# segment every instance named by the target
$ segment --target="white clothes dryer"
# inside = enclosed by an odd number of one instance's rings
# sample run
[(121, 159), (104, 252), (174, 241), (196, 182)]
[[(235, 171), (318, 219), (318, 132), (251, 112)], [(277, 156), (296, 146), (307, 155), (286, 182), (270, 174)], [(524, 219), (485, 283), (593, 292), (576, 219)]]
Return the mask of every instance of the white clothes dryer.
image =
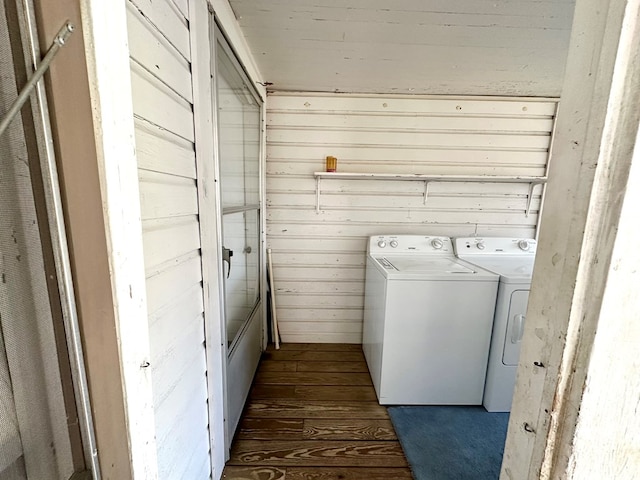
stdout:
[(482, 401), (494, 308), (499, 276), (455, 258), (450, 237), (403, 235), (382, 235), (369, 238), (366, 274), (363, 350), (380, 404), (421, 405), (480, 405)]
[(493, 324), (493, 328), (483, 403), (486, 410), (490, 412), (510, 412), (521, 344), (537, 244), (534, 239), (510, 238), (455, 238), (455, 249), (458, 257), (480, 267), (500, 275), (500, 280)]

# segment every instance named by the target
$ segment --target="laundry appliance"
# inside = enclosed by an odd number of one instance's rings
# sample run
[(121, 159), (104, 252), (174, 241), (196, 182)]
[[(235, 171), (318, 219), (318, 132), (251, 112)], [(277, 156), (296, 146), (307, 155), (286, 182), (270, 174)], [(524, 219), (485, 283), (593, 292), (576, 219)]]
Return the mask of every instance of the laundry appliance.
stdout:
[(378, 235), (369, 238), (366, 271), (363, 349), (378, 399), (380, 404), (427, 405), (480, 405), (482, 401), (494, 308), (498, 284), (498, 275), (481, 269), (455, 257), (451, 238), (441, 236), (396, 235)]
[(484, 408), (490, 412), (506, 412), (510, 411), (523, 332), (537, 243), (534, 239), (512, 238), (474, 238), (458, 238), (454, 240), (456, 253), (459, 258), (499, 275), (500, 280), (494, 318), (490, 352), (483, 401)]

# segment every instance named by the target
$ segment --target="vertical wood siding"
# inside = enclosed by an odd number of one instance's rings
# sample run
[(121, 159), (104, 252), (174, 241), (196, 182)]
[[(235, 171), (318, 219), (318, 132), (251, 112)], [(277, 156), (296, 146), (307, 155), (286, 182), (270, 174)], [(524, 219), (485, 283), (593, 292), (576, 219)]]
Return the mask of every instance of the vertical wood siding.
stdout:
[(138, 160), (150, 334), (151, 360), (159, 479), (207, 479), (210, 473), (203, 294), (198, 201), (196, 174), (190, 44), (186, 2), (167, 0), (133, 0), (128, 3), (128, 23), (137, 155)]
[(430, 183), (428, 202), (424, 204), (424, 182), (416, 181), (323, 179), (320, 212), (316, 212), (316, 185), (313, 172), (323, 171), (325, 155), (338, 157), (338, 172), (476, 175), (544, 176), (549, 155), (549, 148), (557, 104), (555, 100), (481, 97), (419, 97), (280, 93), (270, 95), (267, 106), (267, 243), (273, 251), (275, 281), (280, 329), (285, 342), (334, 342), (357, 343), (361, 342), (364, 287), (364, 271), (367, 237), (376, 234), (414, 234), (455, 236), (480, 235), (534, 237), (541, 201), (542, 186), (535, 187), (530, 215), (525, 215), (529, 185), (513, 183)]

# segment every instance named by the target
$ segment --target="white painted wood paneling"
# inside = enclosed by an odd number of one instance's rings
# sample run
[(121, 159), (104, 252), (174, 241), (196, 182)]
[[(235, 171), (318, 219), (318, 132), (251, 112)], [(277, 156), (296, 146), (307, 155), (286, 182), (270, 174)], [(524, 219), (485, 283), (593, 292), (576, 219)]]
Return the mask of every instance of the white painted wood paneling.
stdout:
[(550, 96), (560, 95), (575, 0), (460, 0), (453, 2), (446, 0), (404, 0), (392, 2), (381, 0), (360, 0), (345, 2), (330, 0), (280, 0), (265, 2), (258, 0), (228, 0), (264, 75), (263, 81), (273, 84), (268, 88), (278, 91), (320, 91), (324, 92)]
[(284, 341), (360, 343), (364, 292), (364, 268), (367, 237), (376, 234), (404, 234), (534, 236), (541, 203), (542, 186), (535, 187), (529, 216), (525, 215), (529, 191), (529, 184), (507, 183), (430, 183), (426, 206), (424, 202), (424, 181), (321, 179), (320, 211), (316, 213), (316, 182), (312, 172), (324, 170), (324, 156), (331, 155), (338, 157), (338, 170), (343, 172), (545, 176), (557, 103), (554, 99), (529, 99), (383, 96), (279, 93), (270, 95), (268, 103), (267, 146), (267, 244), (273, 251), (275, 282), (280, 328)]
[(160, 79), (145, 69), (132, 58), (131, 67), (134, 114), (162, 128), (193, 142), (194, 138), (191, 103), (178, 94)]
[(140, 197), (149, 320), (150, 356), (158, 462), (158, 479), (207, 479), (211, 474), (207, 377), (207, 362), (205, 350), (205, 314), (202, 267), (200, 211), (196, 166), (191, 60), (191, 44), (187, 1), (157, 0), (130, 0), (127, 11)]
[(187, 28), (188, 22), (188, 13), (187, 0), (168, 0), (161, 2), (155, 2), (152, 0), (132, 0), (132, 3), (128, 5), (128, 9), (137, 9), (143, 17), (155, 27), (154, 34), (166, 38), (188, 61), (191, 58), (189, 37)]
[[(124, 415), (126, 433), (126, 451), (131, 468), (116, 463), (121, 460), (112, 455), (110, 464), (101, 466), (105, 477), (157, 478), (158, 464), (154, 423), (153, 380), (149, 365), (151, 341), (149, 334), (143, 258), (143, 246), (140, 217), (139, 189), (134, 138), (134, 113), (132, 107), (132, 84), (128, 75), (129, 61), (126, 2), (107, 3), (100, 0), (83, 0), (82, 5), (82, 19), (95, 146), (88, 145), (86, 162), (90, 163), (95, 148), (106, 239), (110, 294), (112, 298), (114, 324), (95, 334), (105, 333), (104, 338), (95, 339), (98, 352), (110, 353), (110, 329), (114, 330), (119, 361), (124, 412), (117, 408), (108, 411), (114, 418), (102, 420), (118, 425)], [(97, 228), (97, 237), (93, 237), (95, 226), (81, 229), (81, 238), (98, 238), (103, 235), (101, 228)], [(102, 404), (120, 400), (119, 392), (108, 387), (101, 391), (109, 394)], [(102, 452), (117, 448), (110, 442), (122, 440), (117, 427), (115, 435), (107, 433), (108, 443)], [(93, 253), (100, 257), (102, 246), (99, 242), (97, 248), (86, 251), (86, 255)], [(111, 302), (97, 300), (99, 307), (111, 309)], [(99, 314), (97, 323), (109, 322), (110, 314), (105, 317)], [(68, 102), (70, 90), (60, 94), (64, 104)], [(98, 373), (98, 377), (111, 381), (111, 377)], [(91, 178), (94, 172), (90, 169), (84, 170)], [(105, 283), (98, 281), (89, 291)], [(93, 336), (85, 331), (85, 342)], [(96, 300), (89, 292), (84, 298)], [(81, 97), (82, 89), (75, 93)], [(69, 165), (76, 165), (72, 159)], [(85, 218), (83, 213), (77, 218)]]
[(144, 69), (157, 76), (177, 93), (187, 100), (192, 101), (190, 65), (188, 59), (183, 57), (170, 41), (159, 32), (153, 24), (149, 21), (134, 7), (129, 7), (128, 28), (130, 43), (130, 56), (135, 59)]
[(639, 86), (639, 2), (620, 0), (586, 0), (577, 3), (565, 84), (556, 128), (550, 177), (531, 291), (501, 475), (502, 480), (541, 478), (601, 478), (630, 479), (638, 476), (638, 322), (638, 265), (637, 234), (638, 183), (632, 172), (638, 166), (637, 149)]

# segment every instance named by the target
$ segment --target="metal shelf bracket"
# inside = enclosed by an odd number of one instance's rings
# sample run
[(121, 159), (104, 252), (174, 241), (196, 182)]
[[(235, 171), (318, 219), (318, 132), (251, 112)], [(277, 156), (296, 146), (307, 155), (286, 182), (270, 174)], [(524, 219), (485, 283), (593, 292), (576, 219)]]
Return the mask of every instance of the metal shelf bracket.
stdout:
[(316, 182), (316, 213), (320, 214), (321, 178), (328, 178), (350, 180), (383, 180), (406, 181), (424, 181), (424, 205), (427, 205), (430, 182), (447, 182), (504, 183), (529, 183), (529, 188), (525, 210), (525, 216), (528, 217), (531, 211), (533, 195), (533, 192), (536, 185), (544, 185), (548, 181), (546, 176), (535, 177), (533, 176), (509, 176), (487, 175), (433, 175), (411, 174), (387, 174), (365, 173), (337, 172), (315, 172), (314, 175)]

